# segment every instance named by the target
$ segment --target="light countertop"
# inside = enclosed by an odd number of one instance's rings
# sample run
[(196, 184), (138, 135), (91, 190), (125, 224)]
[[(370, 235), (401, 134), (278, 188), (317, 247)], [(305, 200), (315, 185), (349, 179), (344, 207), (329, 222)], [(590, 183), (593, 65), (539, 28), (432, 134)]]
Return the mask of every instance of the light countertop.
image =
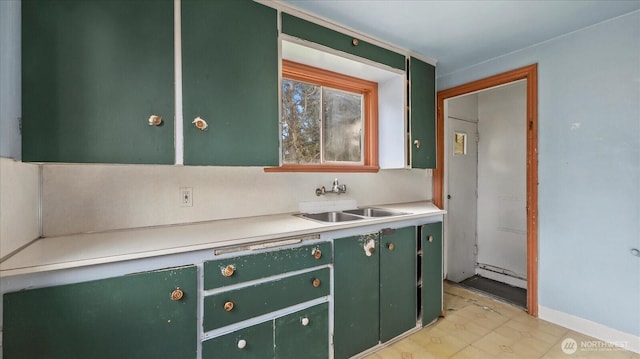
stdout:
[(0, 264), (0, 277), (70, 268), (186, 252), (279, 239), (285, 237), (315, 234), (323, 232), (433, 216), (447, 213), (429, 202), (414, 202), (374, 206), (408, 213), (398, 216), (374, 218), (350, 222), (324, 223), (298, 217), (291, 213), (211, 221), (197, 223), (71, 235), (38, 239)]

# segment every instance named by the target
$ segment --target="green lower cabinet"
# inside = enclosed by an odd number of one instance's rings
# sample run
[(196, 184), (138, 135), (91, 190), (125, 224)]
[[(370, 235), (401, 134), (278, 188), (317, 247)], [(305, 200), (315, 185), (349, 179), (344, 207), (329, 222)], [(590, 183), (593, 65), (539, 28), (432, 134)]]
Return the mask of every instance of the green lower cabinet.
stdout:
[(442, 222), (438, 222), (430, 224), (423, 225), (421, 231), (422, 261), (422, 323), (425, 325), (430, 323), (441, 315), (443, 306), (442, 299), (443, 282), (442, 261)]
[(329, 357), (329, 318), (328, 303), (325, 303), (279, 318), (275, 320), (275, 359), (325, 359)]
[(328, 302), (311, 307), (265, 322), (205, 341), (202, 345), (202, 359), (265, 359), (269, 358), (284, 359), (325, 359), (329, 357), (329, 322)]
[(337, 239), (334, 242), (334, 359), (348, 358), (378, 344), (379, 334), (379, 234), (373, 234)]
[(270, 321), (239, 330), (235, 332), (211, 339), (202, 343), (202, 359), (259, 359), (272, 358), (274, 349), (273, 342), (273, 322)]
[(407, 227), (381, 233), (380, 245), (380, 341), (385, 342), (415, 327), (417, 323), (416, 303), (417, 299), (416, 274), (416, 227)]
[(317, 270), (234, 290), (227, 291), (204, 297), (204, 317), (203, 326), (205, 331), (216, 329), (271, 312), (289, 307), (330, 294), (330, 268), (326, 268)]
[(416, 227), (406, 227), (399, 229), (386, 229), (378, 233), (339, 239), (335, 239), (334, 269), (335, 288), (334, 354), (336, 359), (347, 358), (373, 347), (380, 342), (385, 342), (415, 327), (417, 318), (416, 307)]
[(73, 284), (8, 293), (3, 295), (3, 359), (87, 359), (100, 359), (197, 358), (197, 273), (195, 267), (191, 266)]

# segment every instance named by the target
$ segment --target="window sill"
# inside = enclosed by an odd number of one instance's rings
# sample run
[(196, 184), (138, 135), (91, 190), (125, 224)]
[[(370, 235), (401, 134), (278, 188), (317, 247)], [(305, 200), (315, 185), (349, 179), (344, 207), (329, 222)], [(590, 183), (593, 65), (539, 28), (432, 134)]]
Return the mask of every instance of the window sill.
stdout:
[(268, 167), (264, 168), (264, 172), (343, 172), (345, 173), (350, 172), (357, 173), (355, 172), (366, 173), (375, 173), (379, 172), (379, 166), (366, 165), (362, 166), (342, 165), (284, 165), (277, 167)]

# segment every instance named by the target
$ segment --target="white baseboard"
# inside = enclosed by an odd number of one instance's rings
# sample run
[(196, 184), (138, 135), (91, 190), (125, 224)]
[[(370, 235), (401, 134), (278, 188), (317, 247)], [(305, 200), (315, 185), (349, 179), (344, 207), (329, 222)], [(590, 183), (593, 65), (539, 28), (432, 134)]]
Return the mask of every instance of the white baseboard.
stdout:
[(539, 318), (589, 336), (608, 343), (622, 343), (625, 349), (640, 354), (640, 336), (635, 336), (631, 334), (623, 332), (589, 320), (542, 306), (539, 306), (538, 311)]
[(494, 280), (511, 285), (516, 287), (521, 288), (527, 289), (527, 281), (522, 279), (517, 278), (505, 275), (491, 271), (480, 268), (476, 268), (476, 274), (486, 278)]

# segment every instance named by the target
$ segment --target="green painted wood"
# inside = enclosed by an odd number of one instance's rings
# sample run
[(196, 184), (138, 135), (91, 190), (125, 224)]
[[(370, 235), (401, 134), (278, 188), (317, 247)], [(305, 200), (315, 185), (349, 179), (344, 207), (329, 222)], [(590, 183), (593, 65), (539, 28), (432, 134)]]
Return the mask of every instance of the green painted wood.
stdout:
[[(173, 358), (195, 358), (197, 347), (197, 274), (194, 266), (65, 285), (3, 294), (3, 359), (40, 359), (107, 359), (120, 358), (124, 359)], [(170, 294), (177, 286), (185, 292), (183, 299), (179, 301), (171, 301)]]
[[(442, 299), (443, 284), (442, 261), (442, 222), (438, 222), (422, 226), (421, 234), (422, 248), (423, 253), (422, 258), (422, 263), (423, 267), (422, 272), (422, 319), (423, 325), (428, 324), (437, 318), (441, 315), (443, 306)], [(428, 241), (432, 235), (433, 241)]]
[(352, 42), (353, 37), (305, 20), (296, 17), (286, 13), (282, 13), (282, 32), (289, 35), (313, 42), (347, 53), (371, 60), (375, 62), (387, 65), (391, 67), (403, 70), (405, 69), (405, 56), (392, 51), (372, 44), (362, 40), (358, 39), (358, 45), (354, 46)]
[[(436, 116), (435, 71), (435, 67), (418, 59), (411, 57), (409, 66), (410, 82), (410, 107), (411, 111), (410, 115), (411, 125), (411, 150), (412, 168), (436, 168)], [(418, 149), (414, 144), (415, 139), (420, 141), (420, 146)]]
[[(318, 270), (234, 290), (224, 292), (205, 297), (204, 302), (204, 321), (203, 326), (205, 331), (211, 330), (274, 311), (330, 294), (330, 276), (328, 267)], [(226, 312), (223, 307), (226, 302), (234, 302), (233, 310)], [(317, 288), (312, 285), (315, 278), (320, 279), (321, 284)]]
[[(22, 6), (22, 156), (24, 161), (174, 164), (174, 77), (173, 0), (92, 1), (78, 0), (23, 0)], [(163, 125), (156, 127), (147, 125), (150, 114), (163, 117)]]
[[(280, 318), (275, 319), (275, 359), (325, 359), (329, 358), (329, 318), (328, 303), (324, 303), (294, 313)], [(302, 318), (308, 318), (308, 323), (306, 326), (302, 324)]]
[[(416, 227), (405, 227), (388, 234), (382, 233), (380, 241), (380, 341), (385, 342), (415, 327), (417, 322), (417, 295), (416, 278), (417, 274), (416, 259)], [(393, 250), (388, 246), (393, 245)]]
[[(226, 259), (204, 262), (204, 289), (211, 289), (267, 277), (274, 275), (331, 263), (332, 259), (331, 242), (317, 244), (264, 253), (240, 256)], [(226, 277), (222, 274), (222, 270), (227, 266), (233, 266), (235, 270), (232, 276)], [(321, 257), (317, 260), (314, 255), (318, 249), (322, 253)]]
[[(265, 359), (274, 357), (273, 332), (273, 321), (269, 321), (218, 337), (202, 342), (202, 359)], [(243, 340), (247, 343), (244, 348), (238, 348), (238, 341)]]
[[(277, 14), (276, 10), (249, 0), (182, 0), (182, 38), (184, 133), (184, 163), (191, 165), (252, 166), (279, 166), (278, 78), (278, 47)], [(197, 130), (192, 123), (197, 116), (208, 122), (209, 128), (205, 131)]]
[[(378, 344), (379, 338), (379, 255), (380, 251), (378, 234), (335, 239), (334, 244), (334, 354), (335, 359), (348, 358)], [(375, 251), (371, 256), (366, 255), (364, 247), (369, 240), (375, 240)]]

